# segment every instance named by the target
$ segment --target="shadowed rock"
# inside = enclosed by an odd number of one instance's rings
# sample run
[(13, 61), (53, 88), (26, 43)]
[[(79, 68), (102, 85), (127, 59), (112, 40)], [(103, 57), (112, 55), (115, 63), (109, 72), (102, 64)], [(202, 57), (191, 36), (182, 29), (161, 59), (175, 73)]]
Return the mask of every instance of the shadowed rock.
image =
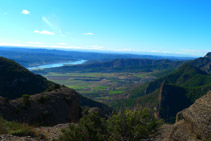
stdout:
[(60, 123), (75, 122), (79, 120), (80, 116), (80, 98), (78, 94), (75, 90), (63, 87), (50, 92), (46, 92), (29, 96), (24, 96), (21, 98), (10, 101), (8, 101), (4, 98), (0, 98), (0, 115), (7, 120), (11, 121), (26, 122), (24, 123), (39, 125), (39, 124), (44, 125), (55, 125)]

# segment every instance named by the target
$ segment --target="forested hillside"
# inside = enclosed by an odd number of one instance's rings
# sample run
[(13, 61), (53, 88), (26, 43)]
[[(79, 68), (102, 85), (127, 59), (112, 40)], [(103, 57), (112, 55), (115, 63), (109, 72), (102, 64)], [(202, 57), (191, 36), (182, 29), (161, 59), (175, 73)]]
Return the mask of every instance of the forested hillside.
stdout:
[[(175, 120), (176, 113), (192, 104), (195, 100), (199, 98), (208, 92), (211, 88), (211, 75), (207, 73), (207, 68), (205, 72), (201, 67), (196, 67), (192, 65), (195, 64), (200, 60), (204, 62), (203, 66), (209, 66), (210, 60), (208, 62), (207, 54), (204, 58), (200, 58), (193, 61), (185, 64), (179, 68), (174, 72), (161, 78), (155, 80), (149, 83), (150, 84), (141, 85), (132, 90), (131, 90), (129, 98), (120, 102), (122, 106), (131, 107), (137, 104), (139, 104), (145, 107), (155, 108), (154, 109), (157, 115), (164, 119), (168, 122), (174, 122)], [(114, 103), (114, 107), (116, 105), (118, 108), (119, 104)]]
[(16, 98), (20, 97), (25, 94), (34, 94), (39, 93), (45, 91), (52, 90), (61, 86), (59, 85), (49, 81), (45, 78), (39, 75), (34, 74), (15, 62), (11, 60), (1, 57), (0, 58), (0, 96), (6, 97), (9, 98)]

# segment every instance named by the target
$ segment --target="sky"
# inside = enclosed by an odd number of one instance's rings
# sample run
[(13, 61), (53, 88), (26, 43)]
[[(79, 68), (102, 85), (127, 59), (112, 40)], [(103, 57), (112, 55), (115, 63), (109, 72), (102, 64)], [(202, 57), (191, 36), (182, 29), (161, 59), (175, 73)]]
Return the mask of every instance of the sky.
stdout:
[(0, 0), (0, 46), (18, 46), (29, 47), (50, 48), (65, 49), (84, 50), (110, 52), (138, 53), (177, 54), (183, 54), (193, 56), (202, 56), (211, 50), (211, 0)]

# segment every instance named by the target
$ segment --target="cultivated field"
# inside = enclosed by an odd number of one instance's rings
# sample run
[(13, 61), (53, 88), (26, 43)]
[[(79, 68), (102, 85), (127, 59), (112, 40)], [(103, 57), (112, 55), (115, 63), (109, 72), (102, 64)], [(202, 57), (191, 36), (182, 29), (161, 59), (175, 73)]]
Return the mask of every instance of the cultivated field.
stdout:
[(155, 75), (158, 72), (152, 72), (132, 73), (127, 73), (123, 72), (125, 73), (69, 73), (63, 74), (53, 73), (49, 73), (44, 76), (48, 78), (48, 79), (60, 84), (61, 84), (74, 89), (84, 96), (91, 98), (95, 100), (109, 104), (110, 103), (114, 100), (125, 98), (128, 96), (128, 90), (133, 86), (143, 83), (148, 82), (156, 78)]

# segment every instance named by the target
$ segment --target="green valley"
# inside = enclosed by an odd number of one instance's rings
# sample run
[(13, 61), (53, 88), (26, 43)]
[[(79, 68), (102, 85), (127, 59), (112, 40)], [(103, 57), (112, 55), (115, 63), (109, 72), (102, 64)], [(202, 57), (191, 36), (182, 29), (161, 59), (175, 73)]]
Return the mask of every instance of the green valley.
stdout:
[(120, 99), (124, 99), (128, 97), (130, 89), (146, 82), (152, 81), (153, 80), (163, 75), (172, 71), (173, 71), (173, 69), (169, 69), (169, 70), (162, 71), (144, 72), (138, 72), (134, 73), (126, 72), (103, 73), (99, 72), (81, 73), (58, 73), (50, 72), (44, 76), (48, 79), (52, 81), (68, 87), (74, 89), (84, 96), (85, 96), (103, 103), (110, 104), (115, 101)]

